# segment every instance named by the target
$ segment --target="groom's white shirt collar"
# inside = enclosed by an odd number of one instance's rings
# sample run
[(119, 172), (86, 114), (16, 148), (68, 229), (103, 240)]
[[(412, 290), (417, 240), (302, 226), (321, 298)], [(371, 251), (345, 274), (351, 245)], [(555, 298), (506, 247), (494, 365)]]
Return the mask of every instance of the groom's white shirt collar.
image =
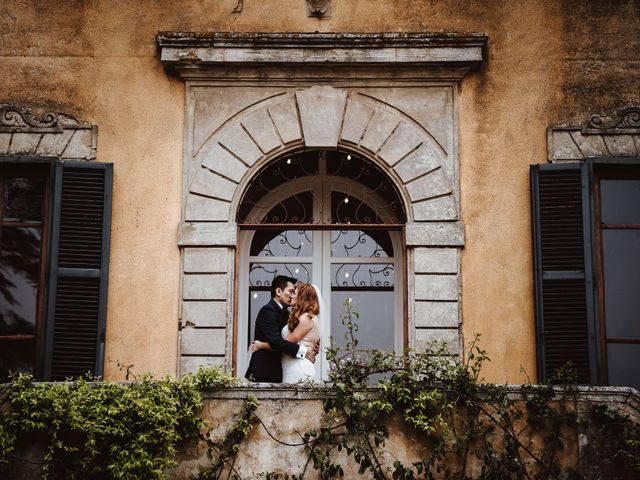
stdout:
[(273, 299), (273, 300), (280, 308), (282, 311), (284, 308), (284, 306), (277, 301), (278, 300)]

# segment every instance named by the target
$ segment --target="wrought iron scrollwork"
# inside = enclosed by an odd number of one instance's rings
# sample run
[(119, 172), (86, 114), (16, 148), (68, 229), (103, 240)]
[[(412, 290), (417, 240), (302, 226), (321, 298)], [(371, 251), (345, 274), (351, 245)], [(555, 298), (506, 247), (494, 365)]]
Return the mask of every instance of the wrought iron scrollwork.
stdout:
[(395, 283), (395, 272), (393, 264), (336, 264), (332, 265), (332, 287), (372, 288), (393, 287)]
[[(376, 166), (358, 156), (336, 151), (327, 151), (315, 152), (306, 151), (281, 158), (275, 163), (263, 169), (256, 177), (240, 202), (237, 219), (239, 224), (304, 224), (327, 225), (338, 223), (353, 224), (400, 224), (405, 222), (406, 218), (399, 194), (385, 173)], [(318, 198), (320, 190), (320, 165), (324, 166), (327, 175), (340, 178), (359, 185), (360, 194), (357, 198), (344, 188), (333, 190), (331, 194), (331, 205), (325, 205), (320, 219), (313, 216), (313, 202), (322, 205), (322, 198)], [(303, 177), (309, 177), (309, 190), (294, 194), (286, 194), (287, 190), (280, 187), (291, 181)], [(261, 212), (257, 218), (252, 218), (252, 212)], [(328, 181), (326, 187), (335, 188)], [(264, 202), (268, 195), (270, 204)], [(274, 204), (273, 195), (277, 198)]]
[(278, 232), (267, 231), (256, 233), (252, 242), (251, 251), (251, 256), (270, 257), (298, 257), (311, 255), (312, 239), (310, 231), (300, 230), (286, 230)]
[(331, 253), (333, 257), (339, 257), (380, 258), (384, 258), (392, 256), (393, 252), (387, 232), (382, 231), (378, 232), (367, 232), (359, 230), (333, 230), (331, 233)]
[(262, 287), (269, 288), (273, 279), (276, 275), (284, 275), (296, 278), (300, 281), (306, 283), (310, 282), (310, 264), (290, 263), (269, 264), (265, 263), (251, 263), (249, 269), (249, 288)]

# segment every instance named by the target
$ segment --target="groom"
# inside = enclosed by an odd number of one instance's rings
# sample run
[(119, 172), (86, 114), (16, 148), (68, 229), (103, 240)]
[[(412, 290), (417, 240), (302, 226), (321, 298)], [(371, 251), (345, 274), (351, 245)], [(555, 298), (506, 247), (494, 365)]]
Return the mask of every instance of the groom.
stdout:
[(279, 275), (273, 279), (271, 287), (271, 300), (260, 309), (256, 318), (255, 329), (255, 339), (268, 342), (273, 350), (259, 350), (253, 353), (245, 377), (256, 382), (265, 382), (282, 383), (282, 373), (281, 358), (283, 353), (295, 358), (302, 359), (306, 357), (314, 363), (316, 353), (313, 349), (290, 342), (282, 338), (281, 331), (288, 319), (289, 315), (288, 309), (296, 295), (295, 285), (297, 280), (291, 277)]

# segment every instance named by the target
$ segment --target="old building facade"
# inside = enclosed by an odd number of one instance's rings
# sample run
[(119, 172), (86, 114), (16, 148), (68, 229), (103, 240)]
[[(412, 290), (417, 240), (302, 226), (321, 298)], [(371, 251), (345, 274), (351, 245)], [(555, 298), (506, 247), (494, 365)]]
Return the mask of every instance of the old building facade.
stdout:
[(637, 237), (638, 161), (640, 146), (637, 34), (640, 12), (637, 2), (506, 2), (340, 1), (317, 11), (304, 0), (157, 3), (119, 2), (9, 2), (1, 7), (0, 174), (3, 180), (3, 365), (31, 369), (43, 378), (58, 378), (88, 366), (111, 380), (123, 379), (126, 368), (175, 375), (213, 364), (242, 375), (254, 316), (276, 271), (318, 284), (328, 301), (324, 344), (341, 334), (338, 317), (345, 297), (360, 305), (365, 342), (378, 348), (422, 350), (433, 340), (445, 340), (452, 355), (460, 355), (466, 342), (478, 333), (492, 360), (484, 372), (489, 381), (515, 383), (548, 376), (551, 368), (573, 358), (585, 383), (637, 386), (639, 379), (624, 366), (640, 357), (640, 327), (633, 317)]

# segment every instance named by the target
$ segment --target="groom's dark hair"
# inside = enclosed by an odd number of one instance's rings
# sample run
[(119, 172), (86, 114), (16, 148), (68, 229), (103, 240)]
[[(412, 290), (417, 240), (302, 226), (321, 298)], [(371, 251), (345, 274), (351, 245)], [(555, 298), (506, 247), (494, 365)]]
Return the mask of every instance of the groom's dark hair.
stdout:
[(271, 298), (274, 298), (276, 295), (276, 289), (281, 288), (279, 289), (284, 289), (289, 282), (295, 285), (298, 281), (297, 279), (292, 277), (282, 275), (278, 275), (274, 277), (271, 286)]

